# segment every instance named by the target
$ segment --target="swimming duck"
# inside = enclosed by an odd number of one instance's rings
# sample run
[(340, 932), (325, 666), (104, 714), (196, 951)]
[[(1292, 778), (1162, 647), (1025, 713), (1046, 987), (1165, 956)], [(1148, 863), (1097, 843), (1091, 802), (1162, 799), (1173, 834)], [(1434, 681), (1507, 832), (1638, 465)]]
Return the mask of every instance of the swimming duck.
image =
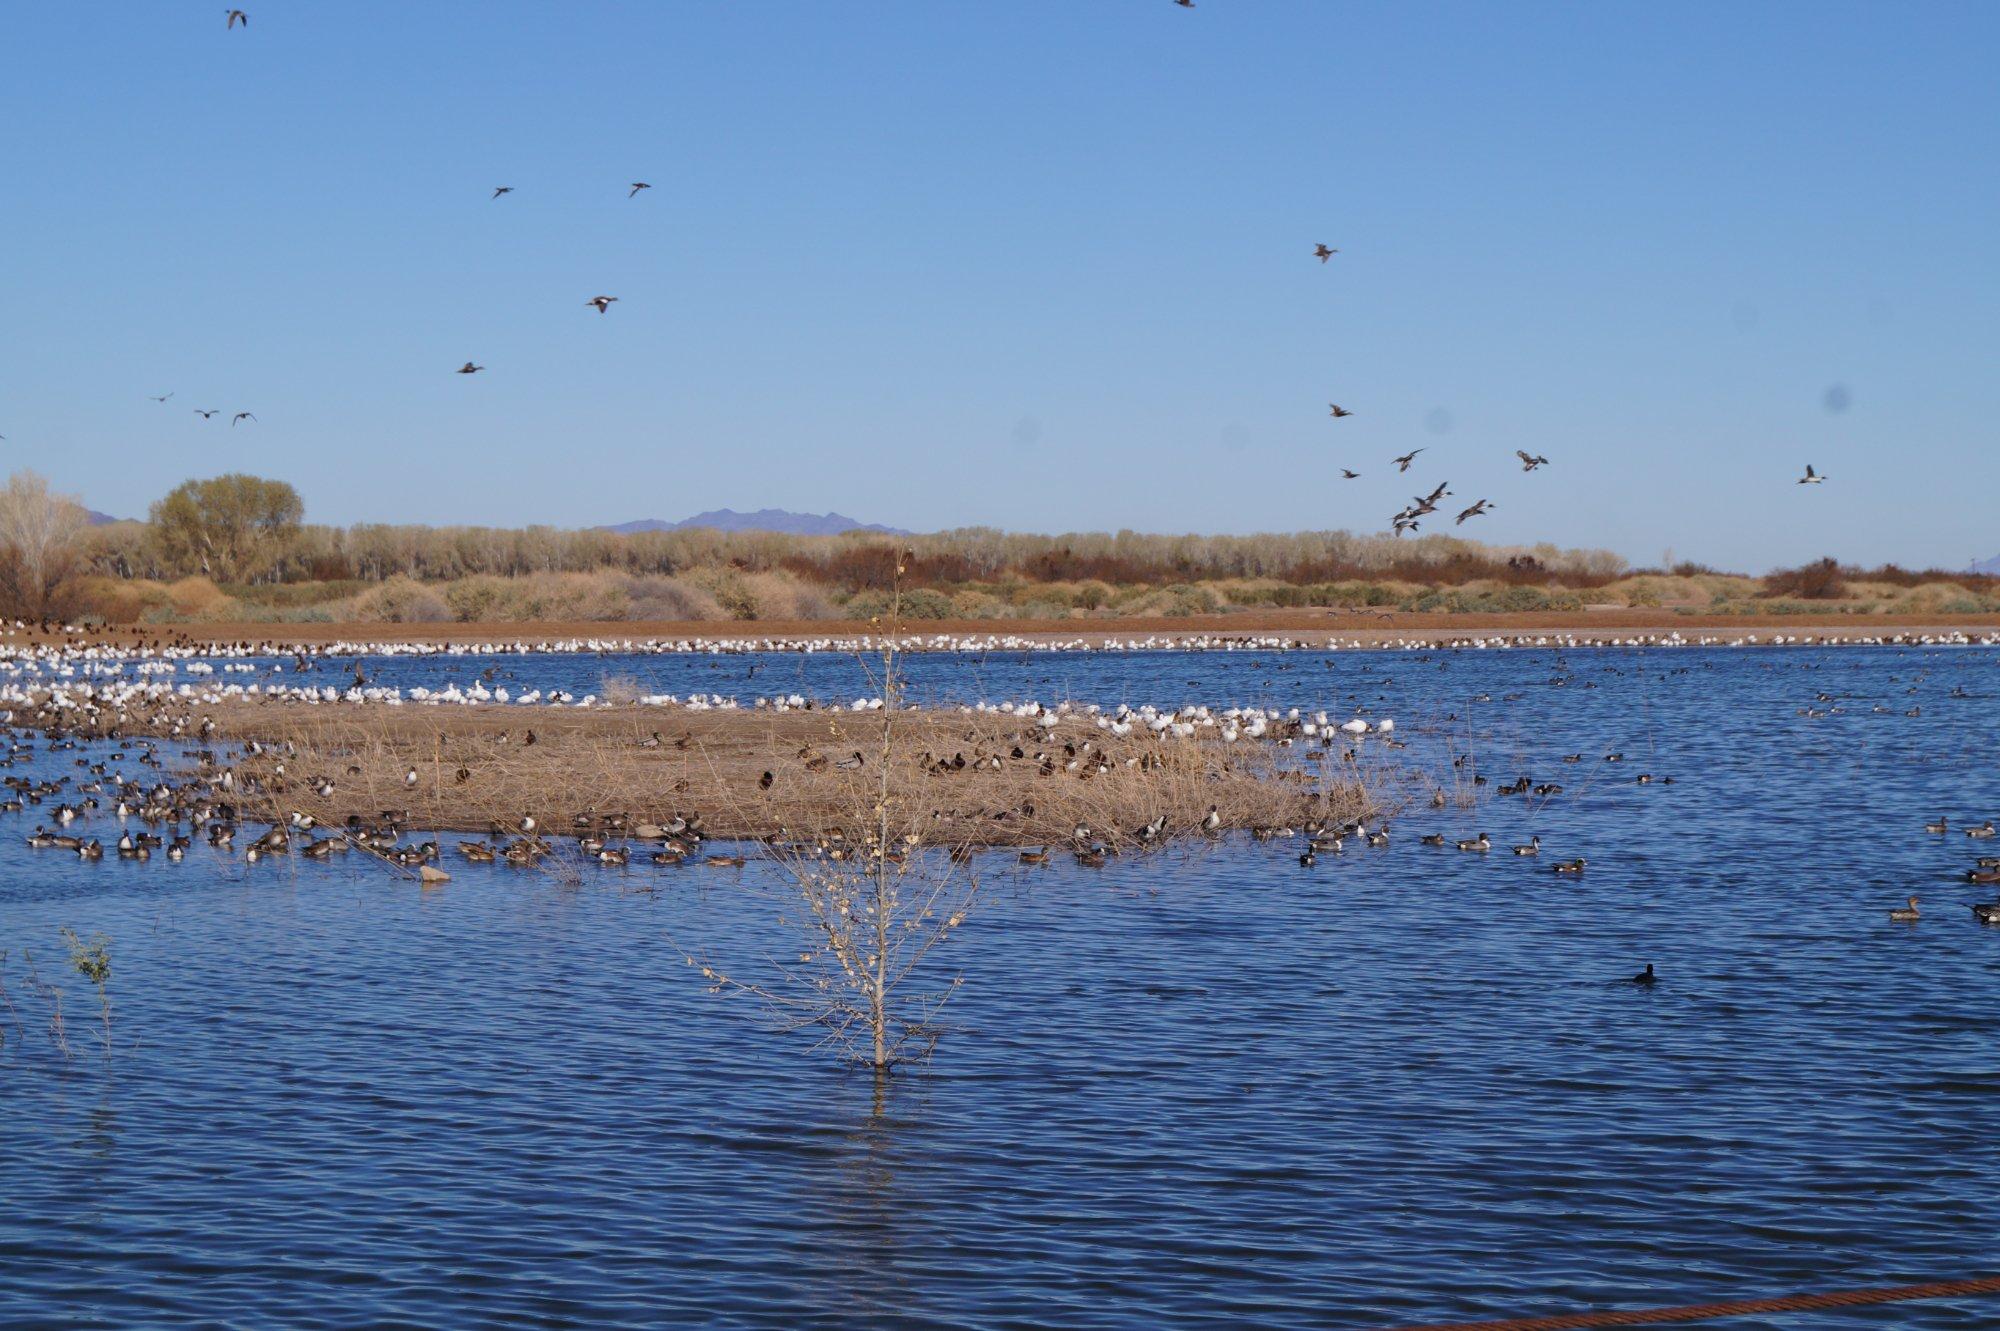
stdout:
[(1929, 833), (1942, 835), (1949, 831), (1948, 821), (1944, 818), (1940, 818), (1934, 821), (1925, 823), (1925, 830)]
[(469, 860), (476, 863), (492, 863), (497, 857), (497, 853), (488, 842), (458, 842), (458, 850)]
[(1461, 839), (1455, 844), (1460, 851), (1483, 853), (1489, 850), (1492, 845), (1488, 834), (1481, 832), (1476, 838), (1468, 840)]
[(2000, 883), (2000, 868), (1990, 867), (1969, 869), (1966, 873), (1966, 880), (1973, 883)]
[(1976, 919), (1985, 924), (2000, 924), (2000, 903), (1976, 903), (1971, 905), (1971, 909)]
[(1310, 845), (1298, 858), (1299, 864), (1303, 867), (1313, 867), (1316, 863), (1316, 854)]
[(1558, 861), (1552, 867), (1552, 872), (1557, 874), (1574, 876), (1583, 874), (1588, 862), (1582, 858), (1569, 861)]
[(1028, 851), (1024, 850), (1019, 853), (1019, 862), (1025, 864), (1046, 864), (1049, 858), (1049, 852), (1047, 846), (1037, 851)]
[(1108, 851), (1100, 844), (1094, 844), (1089, 847), (1077, 850), (1074, 857), (1078, 864), (1087, 867), (1100, 867), (1108, 861)]
[(1889, 913), (1889, 917), (1892, 921), (1903, 922), (1914, 922), (1920, 919), (1920, 912), (1918, 908), (1918, 897), (1912, 896), (1907, 899), (1908, 903), (1906, 908), (1893, 909)]
[(1996, 833), (1994, 820), (1989, 819), (1980, 826), (1964, 829), (1966, 837), (1977, 839), (1986, 839), (1995, 837)]
[(1654, 985), (1657, 980), (1653, 963), (1647, 963), (1643, 971), (1632, 976), (1630, 982), (1635, 985), (1649, 987)]
[(1439, 847), (1446, 846), (1446, 839), (1442, 833), (1424, 834), (1420, 838), (1420, 842), (1425, 845)]
[(1533, 856), (1538, 855), (1541, 847), (1538, 835), (1534, 835), (1526, 845), (1517, 845), (1512, 848), (1514, 854), (1518, 856)]

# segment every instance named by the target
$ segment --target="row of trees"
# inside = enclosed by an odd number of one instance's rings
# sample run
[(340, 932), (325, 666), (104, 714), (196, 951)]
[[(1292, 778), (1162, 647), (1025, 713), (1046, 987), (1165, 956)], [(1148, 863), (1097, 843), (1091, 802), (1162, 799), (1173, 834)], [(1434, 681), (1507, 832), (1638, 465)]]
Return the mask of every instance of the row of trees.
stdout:
[[(373, 523), (341, 527), (303, 525), (303, 504), (290, 484), (250, 476), (234, 475), (186, 482), (153, 506), (148, 523), (105, 527), (94, 534), (92, 565), (107, 575), (169, 580), (203, 572), (219, 582), (381, 581), (400, 576), (426, 582), (598, 571), (671, 577), (697, 568), (790, 573), (809, 583), (849, 590), (884, 589), (892, 557), (883, 537), (862, 532), (833, 537), (705, 530), (618, 533), (589, 529), (399, 526)], [(1588, 585), (1620, 577), (1625, 561), (1607, 551), (1490, 546), (1445, 535), (1401, 539), (1336, 531), (1244, 536), (1155, 535), (1132, 532), (1031, 535), (972, 528), (906, 538), (910, 586), (937, 587), (1006, 580), (1160, 585), (1218, 579), (1267, 579), (1304, 584), (1359, 577), (1447, 583), (1479, 578)]]
[[(54, 495), (42, 477), (22, 471), (0, 496), (0, 598), (7, 613), (37, 617), (61, 613), (80, 574), (168, 581), (200, 574), (222, 584), (413, 580), (423, 582), (605, 571), (640, 576), (723, 570), (735, 574), (781, 573), (839, 593), (880, 593), (895, 558), (883, 536), (866, 533), (827, 537), (704, 530), (627, 533), (545, 527), (308, 526), (299, 492), (286, 482), (241, 474), (186, 481), (150, 507), (147, 521), (92, 527), (75, 497)], [(1228, 579), (1259, 579), (1300, 585), (1383, 578), (1435, 586), (1484, 579), (1530, 584), (1601, 585), (1624, 574), (1625, 561), (1606, 551), (1492, 546), (1442, 535), (1402, 539), (1337, 531), (1243, 536), (1173, 536), (1130, 532), (1029, 535), (974, 528), (904, 538), (905, 587), (919, 590), (1001, 582), (1162, 586)]]

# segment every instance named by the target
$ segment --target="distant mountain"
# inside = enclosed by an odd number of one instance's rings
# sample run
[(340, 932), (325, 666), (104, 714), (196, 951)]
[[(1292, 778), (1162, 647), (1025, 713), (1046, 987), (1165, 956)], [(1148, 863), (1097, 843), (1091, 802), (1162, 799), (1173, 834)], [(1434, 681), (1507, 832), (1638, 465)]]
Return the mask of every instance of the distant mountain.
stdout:
[(908, 535), (908, 531), (879, 524), (866, 524), (837, 513), (806, 514), (774, 509), (745, 513), (724, 509), (705, 512), (677, 522), (656, 519), (642, 519), (601, 528), (619, 534), (704, 528), (725, 531), (761, 531), (803, 535), (833, 535), (853, 531)]
[(85, 511), (89, 525), (94, 526), (108, 525), (127, 520), (86, 508)]
[(1972, 563), (1967, 571), (1973, 573), (1995, 575), (2000, 575), (2000, 554), (1988, 559)]

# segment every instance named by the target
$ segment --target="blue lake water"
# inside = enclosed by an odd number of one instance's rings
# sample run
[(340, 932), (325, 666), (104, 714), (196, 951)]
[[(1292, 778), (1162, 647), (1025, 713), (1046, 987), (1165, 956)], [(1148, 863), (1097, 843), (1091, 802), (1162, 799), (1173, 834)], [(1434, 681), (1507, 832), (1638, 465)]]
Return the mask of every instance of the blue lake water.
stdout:
[[(22, 845), (35, 810), (0, 821), (0, 938), (12, 1011), (0, 1011), (0, 1326), (1362, 1327), (1713, 1299), (1990, 1273), (2000, 1198), (2000, 931), (1973, 922), (1963, 870), (2000, 843), (1926, 834), (1925, 820), (2000, 817), (2000, 652), (1887, 649), (1119, 654), (913, 658), (917, 696), (1300, 706), (1398, 717), (1409, 763), (1564, 784), (1560, 797), (1401, 813), (1391, 846), (1296, 864), (1297, 844), (1234, 842), (1090, 869), (992, 864), (974, 918), (945, 955), (966, 980), (936, 1059), (878, 1089), (742, 1001), (705, 994), (666, 941), (676, 936), (743, 963), (787, 945), (770, 868), (586, 870), (581, 884), (454, 862), (449, 886), (425, 892), (363, 864), (224, 860), (202, 845), (182, 864), (89, 863)], [(530, 687), (590, 688), (613, 672), (666, 692), (869, 693), (850, 660), (777, 656), (371, 660), (382, 679), (432, 685), (497, 664)], [(1734, 1326), (1996, 1327), (1992, 1299), (1737, 1321)], [(113, 937), (114, 1057), (96, 1046), (94, 997), (61, 967), (60, 925)], [(1428, 849), (1418, 834), (1485, 829), (1502, 845), (1541, 835), (1541, 859)], [(56, 1051), (22, 953), (62, 986), (73, 1058)], [(77, 754), (40, 751), (10, 775), (68, 775)], [(1923, 921), (1892, 925), (1885, 911), (1916, 893)], [(1663, 978), (1651, 991), (1619, 982), (1648, 961)], [(1556, 878), (1551, 859), (1582, 855), (1582, 879)]]

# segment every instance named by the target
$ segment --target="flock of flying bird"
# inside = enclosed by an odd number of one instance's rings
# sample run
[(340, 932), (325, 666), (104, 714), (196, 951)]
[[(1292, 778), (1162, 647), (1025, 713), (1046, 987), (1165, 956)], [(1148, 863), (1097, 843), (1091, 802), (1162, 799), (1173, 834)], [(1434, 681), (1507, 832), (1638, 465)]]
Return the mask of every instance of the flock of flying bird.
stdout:
[[(248, 16), (244, 10), (237, 8), (226, 9), (226, 30), (233, 30), (240, 25), (247, 30)], [(597, 295), (584, 302), (586, 306), (595, 308), (600, 315), (607, 312), (609, 305), (618, 301), (617, 296)], [(454, 372), (461, 375), (473, 375), (484, 371), (486, 367), (469, 360)], [(628, 200), (653, 187), (648, 182), (635, 181), (629, 183)], [(256, 422), (256, 415), (247, 411), (234, 413), (230, 420), (232, 427), (246, 420)], [(490, 199), (496, 200), (515, 191), (513, 186), (495, 186)], [(195, 414), (208, 421), (221, 413), (219, 409), (195, 409)], [(164, 395), (151, 397), (153, 401), (163, 403), (175, 395), (170, 392)]]
[[(1392, 516), (1391, 523), (1397, 537), (1418, 530), (1422, 519), (1438, 511), (1439, 501), (1452, 495), (1448, 481), (1441, 481), (1428, 495), (1412, 497), (1412, 501)], [(1482, 498), (1457, 513), (1453, 526), (1463, 525), (1467, 520), (1488, 514), (1496, 507), (1489, 499)], [(1517, 449), (1516, 454), (1524, 472), (1532, 472), (1549, 463), (1549, 458)], [(1399, 474), (1406, 473), (1419, 455), (1428, 450), (1419, 447), (1389, 460)], [(1315, 244), (1313, 255), (1324, 265), (1340, 250), (1322, 243)], [(1353, 416), (1354, 412), (1336, 403), (1329, 403), (1330, 417), (1337, 420)], [(1344, 466), (1340, 471), (1344, 480), (1358, 480), (1362, 474)], [(1185, 7), (1193, 8), (1192, 0), (1176, 0)]]
[[(1440, 482), (1427, 496), (1417, 496), (1390, 518), (1396, 536), (1418, 531), (1422, 520), (1438, 511), (1439, 501), (1452, 495), (1447, 482)], [(1472, 518), (1487, 515), (1496, 507), (1489, 499), (1482, 498), (1455, 514), (1454, 527)], [(1517, 448), (1516, 455), (1526, 473), (1548, 465), (1549, 459)], [(226, 29), (249, 25), (247, 13), (240, 8), (226, 9)], [(1426, 449), (1418, 448), (1390, 460), (1400, 474), (1408, 471), (1415, 458)], [(601, 315), (619, 298), (600, 294), (583, 302)], [(1312, 253), (1324, 266), (1339, 250), (1322, 242), (1315, 244)], [(1809, 464), (1796, 484), (1819, 485), (1826, 479)], [(487, 368), (468, 359), (455, 373), (468, 376), (482, 372)], [(1356, 414), (1336, 403), (1329, 403), (1331, 418), (1339, 420)], [(629, 184), (628, 199), (652, 188), (648, 182), (634, 181)], [(249, 411), (238, 412), (231, 417), (230, 426), (258, 419)], [(491, 200), (497, 200), (516, 191), (511, 185), (494, 186)], [(221, 413), (216, 409), (196, 409), (194, 413), (207, 420)], [(1359, 479), (1362, 474), (1344, 466), (1341, 470), (1343, 480)], [(1180, 7), (1195, 8), (1195, 0), (1174, 0)], [(152, 400), (163, 403), (174, 394), (170, 393)]]

